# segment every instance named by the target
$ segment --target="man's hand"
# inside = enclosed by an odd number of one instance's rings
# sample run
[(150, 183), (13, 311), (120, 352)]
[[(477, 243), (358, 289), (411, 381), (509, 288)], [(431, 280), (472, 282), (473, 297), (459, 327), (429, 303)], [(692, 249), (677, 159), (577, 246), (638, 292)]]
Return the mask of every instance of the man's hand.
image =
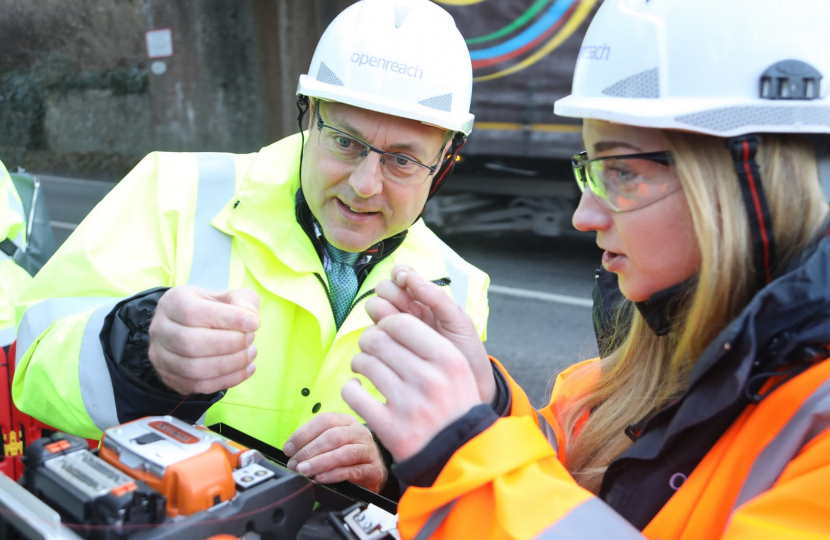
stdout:
[(290, 459), (287, 465), (290, 470), (296, 471), (307, 477), (313, 477), (317, 482), (326, 484), (349, 481), (377, 493), (382, 489), (386, 481), (387, 473), (382, 461), (379, 451), (370, 431), (355, 418), (349, 415), (338, 413), (323, 413), (313, 418), (294, 433), (285, 444), (283, 450)]
[(392, 281), (381, 281), (376, 288), (377, 296), (369, 299), (366, 308), (368, 314), (376, 324), (385, 317), (400, 313), (407, 313), (416, 317), (453, 343), (466, 357), (473, 372), (482, 402), (491, 403), (495, 394), (496, 386), (492, 370), (492, 366), (480, 337), (471, 319), (440, 287), (426, 280), (405, 265), (397, 265), (392, 272)]
[(194, 287), (184, 286), (169, 289), (160, 299), (149, 329), (149, 358), (164, 384), (182, 395), (193, 393), (208, 394), (240, 384), (254, 373), (257, 350), (253, 343), (254, 333), (259, 327), (259, 299), (256, 293), (248, 289), (214, 292)]

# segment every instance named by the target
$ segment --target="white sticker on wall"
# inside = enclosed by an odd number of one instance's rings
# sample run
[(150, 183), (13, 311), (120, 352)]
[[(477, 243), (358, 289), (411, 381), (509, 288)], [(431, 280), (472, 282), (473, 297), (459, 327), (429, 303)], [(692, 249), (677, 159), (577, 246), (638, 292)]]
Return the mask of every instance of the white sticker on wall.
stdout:
[(160, 60), (152, 61), (150, 68), (152, 73), (156, 75), (163, 75), (167, 70), (167, 65), (164, 61)]
[(173, 47), (172, 32), (170, 28), (163, 28), (159, 29), (146, 31), (146, 41), (148, 58), (152, 59), (157, 58), (164, 58), (173, 56)]

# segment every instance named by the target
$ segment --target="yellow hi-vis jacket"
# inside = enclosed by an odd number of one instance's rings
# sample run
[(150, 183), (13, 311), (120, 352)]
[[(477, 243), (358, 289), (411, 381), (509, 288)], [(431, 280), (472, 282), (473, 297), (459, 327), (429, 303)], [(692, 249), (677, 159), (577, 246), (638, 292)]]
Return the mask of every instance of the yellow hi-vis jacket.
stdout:
[[(31, 280), (30, 275), (4, 252), (0, 251), (0, 347), (8, 347), (15, 339), (15, 315), (14, 302)], [(0, 162), (0, 240), (10, 239), (19, 249), (24, 249), (26, 245), (26, 223), (23, 206), (5, 166)]]
[[(299, 187), (300, 134), (248, 155), (172, 153), (151, 153), (94, 209), (36, 277), (18, 307), (19, 327), (13, 398), (20, 410), (63, 431), (90, 438), (118, 423), (112, 384), (99, 337), (104, 319), (119, 301), (154, 287), (193, 284), (212, 290), (250, 288), (260, 296), (260, 328), (256, 334), (257, 371), (250, 379), (232, 389), (206, 413), (205, 424), (222, 422), (277, 447), (317, 412), (353, 413), (339, 395), (343, 384), (355, 376), (350, 367), (362, 331), (373, 323), (365, 311), (365, 296), (354, 307), (338, 331), (323, 282), (327, 278), (315, 248), (295, 217), (295, 195)], [(355, 297), (360, 298), (389, 276), (394, 265), (405, 263), (430, 280), (451, 278), (451, 285), (445, 288), (472, 318), (484, 340), (488, 309), (486, 294), (489, 278), (450, 250), (419, 219), (396, 250), (372, 269)], [(364, 387), (373, 388), (364, 378)]]

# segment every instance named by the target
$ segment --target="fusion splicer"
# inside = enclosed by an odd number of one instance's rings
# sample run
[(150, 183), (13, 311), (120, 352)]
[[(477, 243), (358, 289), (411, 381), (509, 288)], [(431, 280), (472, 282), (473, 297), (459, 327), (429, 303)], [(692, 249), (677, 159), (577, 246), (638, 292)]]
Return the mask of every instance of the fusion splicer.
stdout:
[[(311, 486), (306, 479), (264, 458), (258, 451), (248, 449), (217, 434), (167, 416), (145, 418), (106, 430), (98, 453), (90, 451), (85, 440), (62, 434), (36, 441), (25, 450), (26, 469), (21, 481), (26, 493), (10, 480), (0, 485), (0, 506), (5, 520), (18, 530), (32, 524), (65, 532), (66, 536), (38, 535), (24, 537), (149, 540), (171, 539), (200, 540), (222, 534), (251, 538), (256, 535), (264, 539), (294, 539), (311, 513), (314, 502)], [(48, 519), (49, 511), (56, 512), (60, 520)]]

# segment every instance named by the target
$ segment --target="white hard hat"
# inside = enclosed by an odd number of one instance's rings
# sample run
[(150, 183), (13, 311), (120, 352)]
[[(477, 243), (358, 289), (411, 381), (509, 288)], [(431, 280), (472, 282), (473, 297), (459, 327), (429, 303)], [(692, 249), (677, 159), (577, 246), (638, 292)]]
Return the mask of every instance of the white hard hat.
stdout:
[(472, 66), (467, 46), (452, 17), (443, 9), (428, 0), (362, 0), (345, 9), (328, 27), (317, 45), (308, 73), (300, 77), (297, 94), (350, 104), (357, 107), (415, 120), (451, 131), (468, 135), (472, 129), (474, 117), (469, 111), (472, 88)]
[(605, 0), (589, 27), (578, 57), (571, 95), (556, 102), (554, 112), (561, 116), (598, 119), (645, 127), (684, 130), (725, 137), (764, 132), (830, 133), (830, 78), (830, 54), (830, 0)]

